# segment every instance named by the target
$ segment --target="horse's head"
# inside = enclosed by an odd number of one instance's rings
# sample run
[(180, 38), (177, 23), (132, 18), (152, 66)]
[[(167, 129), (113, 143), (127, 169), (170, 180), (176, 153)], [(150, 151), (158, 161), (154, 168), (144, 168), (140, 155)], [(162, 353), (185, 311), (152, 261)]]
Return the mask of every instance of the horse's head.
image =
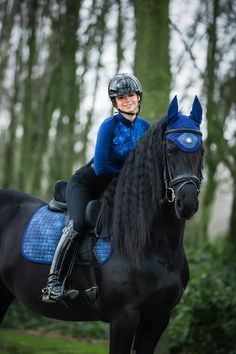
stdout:
[(198, 197), (202, 176), (203, 151), (202, 144), (202, 135), (200, 130), (200, 126), (202, 118), (202, 107), (196, 95), (192, 106), (192, 110), (189, 116), (182, 115), (178, 110), (178, 103), (176, 95), (169, 105), (167, 117), (168, 121), (167, 128), (165, 132), (164, 143), (164, 151), (165, 161), (164, 176), (166, 192), (166, 199), (171, 203), (175, 203), (175, 208), (176, 214), (179, 219), (189, 219), (198, 209)]

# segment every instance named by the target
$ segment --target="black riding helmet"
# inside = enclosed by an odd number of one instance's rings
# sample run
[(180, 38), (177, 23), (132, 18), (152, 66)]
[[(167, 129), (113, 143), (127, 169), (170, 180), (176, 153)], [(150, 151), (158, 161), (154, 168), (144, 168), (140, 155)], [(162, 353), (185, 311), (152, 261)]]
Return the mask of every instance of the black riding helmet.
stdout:
[[(139, 81), (134, 75), (126, 73), (122, 73), (114, 76), (110, 81), (108, 87), (108, 94), (111, 100), (114, 107), (117, 108), (116, 106), (115, 97), (130, 93), (136, 93), (140, 96), (139, 107), (139, 111), (140, 111), (142, 96), (142, 89), (141, 85)], [(126, 112), (122, 112), (128, 114), (130, 114)]]

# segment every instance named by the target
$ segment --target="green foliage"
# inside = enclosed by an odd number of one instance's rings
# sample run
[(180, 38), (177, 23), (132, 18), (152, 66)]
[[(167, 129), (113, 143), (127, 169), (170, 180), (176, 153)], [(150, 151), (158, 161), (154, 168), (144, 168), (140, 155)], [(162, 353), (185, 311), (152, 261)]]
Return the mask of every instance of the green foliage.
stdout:
[(0, 331), (1, 354), (32, 354), (30, 353), (38, 354), (44, 353), (45, 354), (57, 353), (58, 354), (103, 354), (107, 353), (107, 349), (108, 345), (100, 343), (86, 343), (82, 341), (75, 340), (69, 339), (55, 338), (51, 338), (32, 335), (6, 330)]
[(44, 317), (38, 314), (33, 313), (27, 309), (20, 303), (17, 302), (11, 306), (3, 323), (4, 327), (5, 327), (23, 330), (32, 329), (36, 330), (42, 334), (50, 332), (56, 332), (64, 336), (81, 337), (88, 339), (108, 339), (108, 325), (101, 322), (69, 322), (52, 319)]
[(206, 354), (236, 354), (236, 339), (235, 335), (236, 325), (236, 271), (235, 256), (232, 251), (228, 249), (222, 241), (200, 250), (189, 252), (190, 272), (190, 282), (180, 303), (173, 312), (173, 316), (170, 322), (169, 330), (171, 353)]

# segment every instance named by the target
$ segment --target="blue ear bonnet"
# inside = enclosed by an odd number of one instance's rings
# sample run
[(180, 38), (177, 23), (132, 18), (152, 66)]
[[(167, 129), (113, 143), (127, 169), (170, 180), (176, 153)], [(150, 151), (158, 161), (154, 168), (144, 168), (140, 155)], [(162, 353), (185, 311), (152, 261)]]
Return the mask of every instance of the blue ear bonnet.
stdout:
[(169, 106), (167, 117), (168, 117), (168, 123), (166, 131), (166, 138), (173, 142), (178, 148), (185, 152), (193, 152), (197, 150), (201, 146), (202, 142), (202, 135), (200, 130), (200, 126), (202, 118), (202, 109), (200, 103), (196, 95), (193, 103), (192, 110), (189, 116), (182, 115), (178, 110), (178, 106), (177, 95), (171, 102)]

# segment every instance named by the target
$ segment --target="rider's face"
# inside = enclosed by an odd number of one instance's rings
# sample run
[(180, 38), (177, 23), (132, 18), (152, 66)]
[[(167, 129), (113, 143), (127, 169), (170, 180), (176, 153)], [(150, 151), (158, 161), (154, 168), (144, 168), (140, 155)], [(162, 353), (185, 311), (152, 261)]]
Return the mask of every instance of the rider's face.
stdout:
[(122, 111), (132, 113), (134, 112), (135, 114), (138, 110), (138, 106), (140, 98), (138, 94), (136, 93), (129, 93), (121, 96), (117, 96), (115, 99), (117, 108)]

